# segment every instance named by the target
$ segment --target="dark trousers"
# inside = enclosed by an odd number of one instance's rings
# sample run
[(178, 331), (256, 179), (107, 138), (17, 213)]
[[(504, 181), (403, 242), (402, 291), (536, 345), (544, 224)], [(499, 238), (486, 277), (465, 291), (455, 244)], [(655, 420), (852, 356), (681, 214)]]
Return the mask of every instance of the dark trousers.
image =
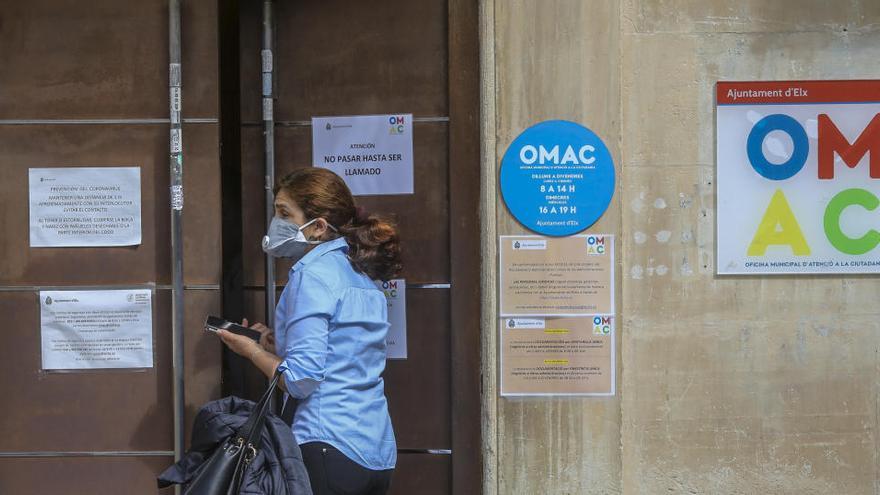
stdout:
[(304, 463), (309, 475), (313, 495), (385, 495), (389, 489), (393, 470), (370, 470), (351, 460), (340, 451), (328, 444), (320, 442), (311, 442), (300, 445)]

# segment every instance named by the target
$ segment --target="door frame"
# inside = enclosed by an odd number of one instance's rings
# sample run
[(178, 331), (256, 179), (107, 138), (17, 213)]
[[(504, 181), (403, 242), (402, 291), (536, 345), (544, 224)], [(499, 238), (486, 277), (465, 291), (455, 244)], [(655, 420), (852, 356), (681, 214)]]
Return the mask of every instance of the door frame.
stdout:
[(482, 484), (481, 373), (481, 237), (480, 200), (481, 170), (479, 2), (472, 0), (448, 0), (448, 30), (449, 152), (449, 177), (451, 301), (451, 361), (452, 469), (451, 478), (453, 494), (482, 494)]

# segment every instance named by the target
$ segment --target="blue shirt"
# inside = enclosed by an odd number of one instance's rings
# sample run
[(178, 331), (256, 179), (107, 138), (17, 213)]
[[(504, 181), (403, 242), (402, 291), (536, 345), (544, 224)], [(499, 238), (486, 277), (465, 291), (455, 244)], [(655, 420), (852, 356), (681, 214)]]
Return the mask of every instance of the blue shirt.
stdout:
[(288, 393), (301, 400), (293, 422), (293, 433), (298, 444), (316, 441), (328, 443), (362, 466), (375, 470), (391, 469), (396, 465), (397, 448), (384, 393), (384, 382), (381, 376), (385, 367), (387, 322), (387, 300), (369, 277), (354, 270), (347, 257), (348, 245), (343, 237), (316, 246), (292, 267), (288, 282), (279, 300), (276, 315), (276, 350), (283, 361), (280, 366)]

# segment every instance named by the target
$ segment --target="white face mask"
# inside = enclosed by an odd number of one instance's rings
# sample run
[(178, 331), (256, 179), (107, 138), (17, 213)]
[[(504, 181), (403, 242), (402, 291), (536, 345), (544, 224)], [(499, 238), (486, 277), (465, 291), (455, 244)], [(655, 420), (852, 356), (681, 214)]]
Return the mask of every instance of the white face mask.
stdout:
[(308, 240), (303, 233), (303, 229), (315, 222), (317, 218), (307, 222), (301, 226), (286, 221), (278, 217), (274, 217), (271, 222), (266, 236), (264, 236), (262, 243), (262, 247), (265, 252), (271, 256), (281, 258), (290, 258), (297, 260), (303, 257), (306, 253), (310, 245), (320, 244), (323, 241)]

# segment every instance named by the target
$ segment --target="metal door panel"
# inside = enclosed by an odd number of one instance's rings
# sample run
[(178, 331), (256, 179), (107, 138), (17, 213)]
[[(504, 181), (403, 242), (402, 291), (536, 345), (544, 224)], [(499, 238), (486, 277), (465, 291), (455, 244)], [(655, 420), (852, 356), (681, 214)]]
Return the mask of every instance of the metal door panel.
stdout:
[[(168, 118), (168, 51), (167, 2), (155, 0), (127, 2), (113, 0), (92, 0), (87, 3), (67, 0), (32, 0), (25, 2), (6, 2), (0, 15), (0, 83), (0, 119), (84, 119), (107, 118), (119, 119)], [(184, 117), (216, 117), (218, 105), (216, 2), (209, 0), (189, 0), (184, 4), (183, 57)]]
[[(99, 370), (65, 373), (41, 371), (40, 320), (37, 293), (0, 291), (0, 314), (7, 315), (7, 340), (15, 345), (0, 346), (0, 372), (4, 376), (16, 376), (15, 380), (0, 380), (0, 393), (5, 399), (6, 412), (2, 424), (3, 433), (0, 437), (0, 452), (35, 451), (145, 451), (172, 450), (171, 365), (171, 303), (169, 290), (157, 290), (154, 295), (153, 314), (154, 340), (154, 368), (145, 370)], [(219, 291), (187, 291), (185, 296), (187, 329), (186, 345), (187, 429), (191, 425), (193, 416), (201, 404), (219, 396), (220, 346), (213, 335), (206, 335), (202, 328), (205, 314), (219, 312)]]
[(404, 360), (388, 360), (385, 374), (386, 392), (399, 448), (420, 449), (451, 449), (451, 396), (450, 311), (448, 291), (443, 289), (416, 289), (407, 291), (407, 342), (408, 358)]
[[(4, 257), (0, 270), (0, 285), (103, 285), (154, 282), (170, 284), (170, 249), (167, 148), (168, 129), (161, 125), (62, 125), (26, 126), (0, 126), (0, 180), (4, 185), (4, 194), (0, 196), (0, 221), (4, 234), (0, 239), (0, 250)], [(137, 166), (141, 167), (142, 245), (135, 247), (63, 248), (29, 248), (28, 167)], [(187, 149), (185, 167), (185, 267), (187, 284), (220, 284), (220, 212), (217, 125), (193, 124), (184, 126)]]
[(398, 458), (398, 462), (392, 480), (392, 485), (388, 495), (447, 495), (451, 493), (451, 456), (445, 455), (417, 454), (401, 454)]
[(75, 495), (107, 495), (114, 494), (137, 495), (153, 495), (157, 493), (156, 476), (172, 463), (173, 459), (169, 457), (99, 457), (95, 458), (77, 457), (64, 457), (60, 458), (10, 458), (0, 460), (0, 493), (11, 495), (43, 495), (52, 494)]
[[(302, 121), (317, 116), (410, 112), (417, 116), (448, 116), (446, 1), (430, 1), (388, 0), (380, 2), (366, 2), (341, 0), (309, 1), (277, 2), (277, 40), (276, 49), (277, 91), (276, 120)], [(241, 24), (241, 84), (242, 120), (246, 122), (261, 120), (260, 79), (260, 2), (242, 3)]]

